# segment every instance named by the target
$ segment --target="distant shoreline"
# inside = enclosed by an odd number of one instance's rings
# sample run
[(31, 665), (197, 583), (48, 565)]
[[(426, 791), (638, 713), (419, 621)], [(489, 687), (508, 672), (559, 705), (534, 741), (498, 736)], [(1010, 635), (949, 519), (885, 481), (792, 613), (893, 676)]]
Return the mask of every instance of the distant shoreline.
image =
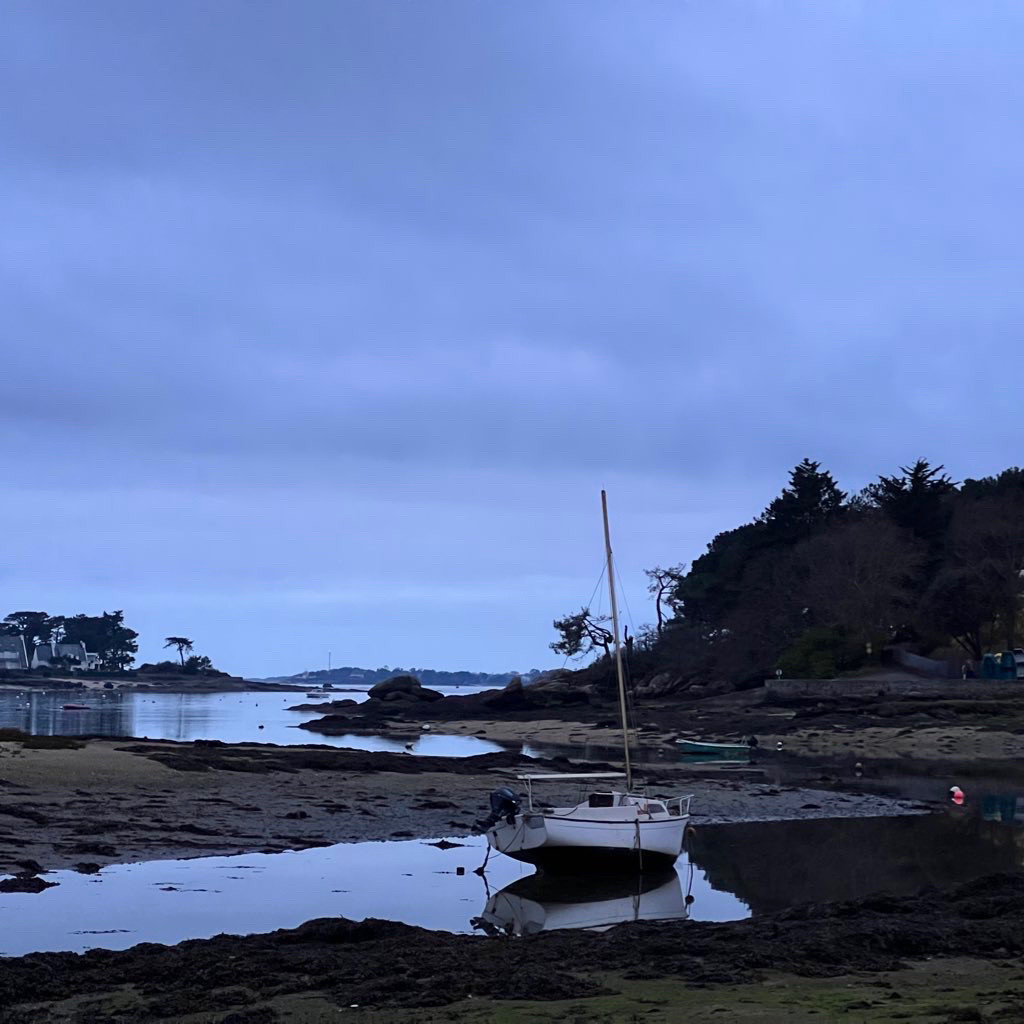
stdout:
[[(202, 693), (235, 692), (283, 692), (306, 693), (310, 687), (252, 680), (232, 676), (214, 677), (185, 676), (180, 677), (156, 676), (138, 678), (98, 677), (51, 677), (0, 679), (0, 691), (64, 690), (70, 692), (96, 691), (111, 692), (133, 691), (151, 693), (163, 692)], [(113, 686), (107, 687), (108, 681)]]

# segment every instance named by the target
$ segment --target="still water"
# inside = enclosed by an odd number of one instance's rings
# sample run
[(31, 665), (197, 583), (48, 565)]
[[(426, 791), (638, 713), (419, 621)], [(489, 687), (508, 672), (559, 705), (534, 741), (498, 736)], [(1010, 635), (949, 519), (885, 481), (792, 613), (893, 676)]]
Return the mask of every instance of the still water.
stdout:
[[(129, 736), (183, 741), (214, 739), (229, 742), (260, 742), (287, 745), (316, 743), (367, 750), (380, 750), (439, 756), (468, 756), (502, 750), (499, 745), (477, 737), (426, 733), (410, 740), (377, 736), (326, 736), (298, 728), (300, 723), (319, 717), (315, 711), (288, 711), (291, 706), (315, 702), (299, 692), (261, 691), (218, 693), (148, 693), (140, 691), (0, 690), (0, 727), (12, 727), (36, 735), (76, 735)], [(364, 691), (332, 692), (329, 698), (366, 700)], [(441, 688), (447, 693), (475, 693), (479, 688)], [(87, 710), (64, 710), (63, 705), (71, 703), (87, 705)]]
[[(293, 927), (317, 917), (381, 918), (448, 932), (520, 934), (560, 927), (604, 927), (634, 919), (732, 920), (750, 913), (732, 894), (717, 890), (697, 871), (692, 879), (684, 857), (674, 870), (639, 885), (634, 878), (597, 880), (592, 888), (539, 881), (532, 868), (501, 856), (489, 860), (486, 883), (472, 871), (484, 860), (485, 840), (476, 837), (457, 841), (466, 844), (442, 851), (424, 841), (357, 843), (289, 853), (156, 861), (110, 866), (93, 876), (58, 870), (45, 877), (60, 884), (39, 894), (0, 894), (0, 956), (50, 950), (123, 949), (144, 941), (170, 943), (222, 933), (245, 934)], [(696, 897), (690, 907), (685, 900), (688, 889)]]
[(47, 950), (123, 949), (142, 941), (172, 942), (222, 933), (244, 934), (293, 927), (317, 917), (380, 918), (450, 932), (523, 935), (558, 928), (606, 927), (635, 920), (731, 920), (778, 911), (802, 903), (856, 899), (878, 891), (907, 896), (930, 884), (942, 888), (998, 872), (1019, 872), (1024, 866), (1024, 829), (1020, 822), (998, 819), (979, 804), (933, 814), (891, 818), (827, 819), (697, 827), (674, 871), (637, 881), (635, 877), (558, 879), (499, 855), (489, 858), (486, 882), (472, 871), (485, 859), (482, 837), (455, 840), (462, 845), (442, 850), (423, 841), (357, 843), (290, 853), (155, 861), (109, 866), (94, 876), (59, 870), (44, 877), (60, 884), (39, 894), (0, 894), (0, 956)]

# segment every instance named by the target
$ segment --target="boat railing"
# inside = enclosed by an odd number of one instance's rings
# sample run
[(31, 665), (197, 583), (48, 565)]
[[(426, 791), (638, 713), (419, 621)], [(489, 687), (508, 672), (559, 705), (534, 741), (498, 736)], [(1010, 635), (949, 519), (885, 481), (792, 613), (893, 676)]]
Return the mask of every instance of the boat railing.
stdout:
[(667, 799), (665, 803), (668, 813), (672, 816), (688, 816), (690, 812), (690, 805), (692, 798), (692, 794)]

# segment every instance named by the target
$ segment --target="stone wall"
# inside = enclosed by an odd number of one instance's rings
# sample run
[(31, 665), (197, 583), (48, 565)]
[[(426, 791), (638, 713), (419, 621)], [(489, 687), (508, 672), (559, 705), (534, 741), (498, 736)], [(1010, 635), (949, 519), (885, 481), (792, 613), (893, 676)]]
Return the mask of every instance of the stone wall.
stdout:
[(948, 679), (954, 679), (961, 678), (960, 664), (946, 660), (939, 660), (923, 657), (898, 648), (892, 648), (889, 653), (893, 661), (916, 674), (931, 678)]
[(909, 697), (982, 698), (997, 698), (1001, 696), (1024, 696), (1024, 682), (1012, 680), (954, 679), (867, 679), (845, 678), (841, 679), (768, 679), (765, 684), (768, 698), (776, 697), (784, 699), (858, 696), (871, 697), (880, 694)]

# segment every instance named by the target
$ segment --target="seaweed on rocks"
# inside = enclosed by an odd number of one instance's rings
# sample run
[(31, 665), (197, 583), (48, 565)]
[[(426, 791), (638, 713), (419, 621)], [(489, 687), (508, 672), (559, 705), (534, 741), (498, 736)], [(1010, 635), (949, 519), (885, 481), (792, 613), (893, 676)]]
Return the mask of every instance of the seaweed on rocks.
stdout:
[[(943, 956), (1014, 958), (1024, 952), (1024, 875), (995, 875), (944, 892), (932, 888), (910, 897), (878, 895), (844, 903), (811, 905), (732, 923), (684, 922), (624, 924), (604, 932), (550, 932), (520, 939), (451, 935), (381, 920), (318, 919), (293, 929), (243, 937), (222, 935), (169, 947), (148, 943), (121, 952), (47, 953), (0, 960), (0, 998), (9, 1006), (113, 991), (131, 985), (150, 1003), (180, 1013), (207, 1011), (223, 990), (245, 988), (252, 1004), (280, 994), (317, 991), (340, 1006), (425, 1007), (442, 1005), (474, 995), (505, 999), (565, 999), (600, 994), (602, 972), (621, 972), (632, 978), (676, 978), (690, 984), (756, 982), (768, 969), (815, 977), (898, 968), (908, 959)], [(571, 972), (556, 965), (576, 965)]]

